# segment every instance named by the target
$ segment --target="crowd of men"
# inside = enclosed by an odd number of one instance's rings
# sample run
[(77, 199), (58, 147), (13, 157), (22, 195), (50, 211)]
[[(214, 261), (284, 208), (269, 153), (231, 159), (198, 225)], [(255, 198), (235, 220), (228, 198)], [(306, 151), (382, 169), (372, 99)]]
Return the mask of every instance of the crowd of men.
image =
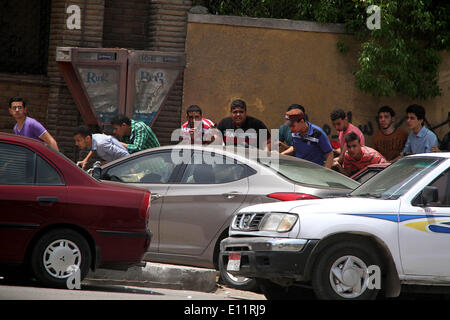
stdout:
[[(368, 165), (377, 163), (394, 162), (403, 156), (411, 154), (446, 151), (450, 151), (450, 132), (445, 135), (439, 146), (437, 137), (431, 130), (425, 127), (425, 110), (422, 106), (415, 104), (408, 106), (406, 110), (406, 122), (410, 132), (396, 126), (394, 110), (388, 106), (380, 107), (377, 116), (379, 130), (374, 135), (372, 148), (366, 145), (364, 135), (359, 128), (350, 123), (344, 110), (340, 109), (333, 110), (330, 115), (330, 119), (338, 134), (338, 141), (330, 141), (323, 129), (309, 121), (304, 107), (293, 103), (284, 114), (285, 122), (279, 129), (278, 146), (280, 153), (297, 157), (340, 172), (350, 176)], [(186, 120), (181, 126), (180, 142), (192, 144), (216, 144), (252, 146), (270, 151), (273, 144), (270, 131), (262, 121), (247, 114), (247, 106), (244, 100), (238, 99), (230, 104), (230, 116), (223, 119), (217, 124), (203, 116), (202, 109), (196, 105), (192, 105), (186, 109)], [(87, 156), (76, 164), (84, 169), (94, 153), (106, 162), (112, 161), (139, 151), (160, 146), (158, 139), (150, 127), (142, 121), (136, 121), (120, 114), (111, 121), (114, 136), (98, 133), (92, 133), (87, 126), (79, 126), (74, 133), (75, 144), (81, 149), (89, 150)], [(36, 120), (30, 117), (24, 99), (20, 97), (13, 97), (9, 103), (9, 111), (16, 121), (14, 128), (15, 134), (42, 140), (58, 151), (58, 144), (48, 131)], [(450, 127), (450, 112), (448, 122)]]

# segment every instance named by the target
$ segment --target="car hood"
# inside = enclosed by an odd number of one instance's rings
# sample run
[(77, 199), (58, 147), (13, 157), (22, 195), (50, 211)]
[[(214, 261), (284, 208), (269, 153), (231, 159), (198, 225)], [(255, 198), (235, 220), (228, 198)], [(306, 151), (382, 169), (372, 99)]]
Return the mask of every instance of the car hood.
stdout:
[(323, 199), (311, 200), (304, 200), (280, 202), (260, 204), (244, 208), (239, 212), (279, 212), (304, 213), (359, 213), (364, 212), (365, 214), (372, 213), (383, 213), (395, 211), (399, 204), (397, 200), (390, 200), (376, 199), (357, 197), (342, 197), (338, 198)]

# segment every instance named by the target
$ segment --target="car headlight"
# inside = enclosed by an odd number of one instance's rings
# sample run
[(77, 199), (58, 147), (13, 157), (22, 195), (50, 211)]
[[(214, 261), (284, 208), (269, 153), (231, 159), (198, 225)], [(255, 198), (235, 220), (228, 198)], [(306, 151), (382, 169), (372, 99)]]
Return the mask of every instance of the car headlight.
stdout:
[(280, 213), (270, 213), (266, 215), (266, 216), (261, 226), (261, 231), (267, 231), (286, 232), (290, 231), (295, 224), (298, 218), (298, 216), (294, 214)]

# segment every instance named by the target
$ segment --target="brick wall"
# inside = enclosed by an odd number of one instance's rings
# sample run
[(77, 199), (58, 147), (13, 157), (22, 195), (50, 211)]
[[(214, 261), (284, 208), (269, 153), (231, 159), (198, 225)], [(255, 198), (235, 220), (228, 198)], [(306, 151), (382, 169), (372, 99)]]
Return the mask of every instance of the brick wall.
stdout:
[[(104, 0), (79, 0), (75, 1), (61, 0), (52, 0), (52, 6), (49, 51), (48, 74), (50, 83), (48, 105), (48, 126), (49, 130), (57, 139), (60, 149), (65, 155), (74, 160), (78, 160), (80, 156), (78, 148), (74, 145), (73, 132), (78, 125), (83, 124), (81, 117), (56, 63), (56, 46), (62, 46), (85, 47), (101, 47), (103, 35)], [(65, 9), (72, 4), (78, 5), (81, 10), (81, 30), (69, 30), (66, 26), (66, 20), (68, 16)]]
[(103, 31), (103, 47), (108, 48), (113, 48), (117, 47), (142, 50), (146, 49), (147, 45), (148, 20), (149, 8), (149, 1), (135, 0), (130, 0), (126, 1), (120, 0), (105, 0), (104, 20)]
[[(150, 19), (148, 37), (148, 48), (155, 51), (174, 52), (184, 52), (187, 26), (187, 13), (192, 6), (192, 1), (174, 0), (152, 0), (150, 6)], [(178, 129), (185, 117), (181, 114), (183, 90), (183, 79), (184, 73), (182, 73), (181, 78), (176, 82), (173, 90), (167, 100), (166, 105), (162, 107), (160, 113), (153, 126), (153, 129), (160, 140), (161, 144), (171, 144), (170, 137), (173, 130)]]

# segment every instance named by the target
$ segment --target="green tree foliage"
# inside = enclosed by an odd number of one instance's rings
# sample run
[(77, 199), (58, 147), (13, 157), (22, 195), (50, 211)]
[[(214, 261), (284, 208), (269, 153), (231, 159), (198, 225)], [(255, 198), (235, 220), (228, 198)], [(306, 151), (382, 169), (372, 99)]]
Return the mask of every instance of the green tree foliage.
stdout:
[[(390, 96), (398, 94), (404, 94), (412, 98), (428, 99), (440, 95), (441, 91), (438, 85), (439, 66), (441, 61), (439, 50), (450, 50), (450, 4), (445, 0), (302, 0), (197, 0), (194, 4), (202, 5), (208, 8), (212, 14), (233, 15), (314, 21), (332, 23), (345, 23), (347, 28), (361, 43), (358, 60), (359, 69), (354, 72), (356, 86), (366, 93), (379, 96)], [(366, 22), (369, 15), (366, 11), (370, 5), (376, 5), (380, 8), (381, 18), (381, 29), (368, 30)], [(341, 52), (346, 53), (346, 47), (345, 43), (340, 42), (336, 45)]]

